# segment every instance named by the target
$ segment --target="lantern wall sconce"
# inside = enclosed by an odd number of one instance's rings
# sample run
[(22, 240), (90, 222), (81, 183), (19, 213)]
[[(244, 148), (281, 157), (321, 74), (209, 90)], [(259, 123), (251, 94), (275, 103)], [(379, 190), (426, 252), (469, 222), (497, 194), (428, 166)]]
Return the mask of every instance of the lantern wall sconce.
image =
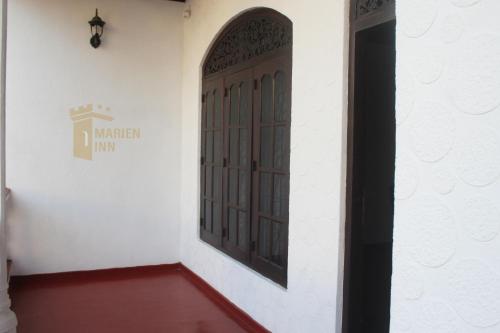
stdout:
[(98, 48), (101, 44), (101, 38), (103, 34), (105, 22), (98, 16), (98, 9), (96, 9), (96, 12), (94, 18), (88, 22), (90, 25), (91, 30), (91, 34), (92, 36), (90, 40), (90, 44), (95, 48)]

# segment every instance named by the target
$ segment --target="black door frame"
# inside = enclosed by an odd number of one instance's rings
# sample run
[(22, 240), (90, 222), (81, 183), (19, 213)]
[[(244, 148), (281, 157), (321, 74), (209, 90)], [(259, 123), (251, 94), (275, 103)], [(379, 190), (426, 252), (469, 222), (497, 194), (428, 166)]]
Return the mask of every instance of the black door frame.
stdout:
[(350, 0), (350, 7), (349, 18), (350, 22), (349, 37), (349, 61), (348, 84), (348, 103), (347, 126), (347, 143), (346, 198), (346, 210), (344, 252), (343, 302), (342, 317), (342, 333), (349, 333), (349, 307), (350, 291), (349, 284), (351, 272), (351, 248), (352, 228), (353, 190), (354, 140), (355, 108), (355, 92), (356, 54), (356, 34), (361, 31), (396, 19), (395, 8), (395, 0), (383, 0), (379, 1), (367, 0)]

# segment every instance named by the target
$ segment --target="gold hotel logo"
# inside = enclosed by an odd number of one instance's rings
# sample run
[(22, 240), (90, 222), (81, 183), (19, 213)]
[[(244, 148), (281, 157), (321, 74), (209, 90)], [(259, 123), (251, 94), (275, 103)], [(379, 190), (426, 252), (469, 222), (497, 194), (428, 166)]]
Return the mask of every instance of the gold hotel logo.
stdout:
[[(116, 141), (119, 139), (140, 139), (140, 128), (94, 128), (94, 120), (112, 121), (114, 118), (108, 115), (96, 112), (93, 105), (89, 105), (76, 108), (70, 110), (70, 116), (73, 122), (73, 153), (75, 157), (87, 160), (92, 160), (94, 152), (102, 152), (109, 153), (116, 151)], [(102, 106), (98, 104), (97, 109), (101, 110)], [(107, 107), (106, 111), (111, 111)]]

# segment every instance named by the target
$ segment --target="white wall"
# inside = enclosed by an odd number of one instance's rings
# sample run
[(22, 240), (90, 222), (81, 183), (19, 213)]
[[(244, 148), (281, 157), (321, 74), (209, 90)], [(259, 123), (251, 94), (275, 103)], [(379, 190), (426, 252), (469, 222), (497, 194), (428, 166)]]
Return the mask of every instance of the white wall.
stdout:
[[(180, 175), (180, 157), (182, 17), (183, 5), (163, 0), (43, 0), (10, 0), (8, 37), (7, 154), (7, 184), (13, 192), (8, 209), (8, 243), (16, 274), (64, 271), (175, 262), (179, 261)], [(72, 124), (68, 109), (91, 103), (109, 107), (115, 120), (102, 126), (140, 128), (142, 137), (138, 141), (119, 142), (115, 153), (97, 154), (92, 162), (74, 158), (72, 150)], [(103, 45), (95, 51), (89, 44), (90, 30), (87, 21), (92, 18), (96, 7), (106, 22)]]
[(500, 332), (500, 190), (500, 22), (498, 18), (500, 4), (499, 0), (451, 0), (447, 1), (425, 0), (397, 0), (397, 146), (395, 228), (394, 233), (395, 245), (392, 299), (392, 332)]
[[(191, 0), (192, 17), (181, 22), (183, 5), (161, 0), (104, 0), (98, 1), (14, 0), (10, 2), (8, 68), (7, 143), (7, 182), (14, 192), (9, 204), (9, 249), (18, 274), (102, 268), (181, 261), (273, 332), (334, 332), (341, 307), (338, 278), (342, 276), (345, 173), (346, 29), (347, 17), (344, 1), (268, 0)], [(496, 16), (500, 9), (498, 0), (397, 0), (397, 134), (395, 242), (391, 332), (497, 332), (500, 328), (500, 201), (500, 133), (500, 24)], [(292, 19), (294, 29), (289, 257), (289, 276), (286, 290), (199, 240), (198, 232), (199, 164), (199, 130), (201, 67), (206, 51), (222, 27), (242, 11), (259, 6), (272, 7)], [(93, 162), (72, 157), (72, 124), (67, 110), (91, 102), (112, 108), (113, 127), (140, 127), (142, 140), (120, 143), (117, 153), (97, 155)], [(107, 23), (103, 46), (95, 51), (88, 45), (89, 31), (87, 23), (97, 5)]]
[[(192, 0), (192, 17), (184, 23), (184, 37), (182, 145), (182, 215), (181, 260), (236, 304), (273, 332), (331, 332), (335, 330), (336, 321), (337, 283), (340, 230), (343, 220), (341, 216), (344, 178), (342, 169), (343, 151), (344, 78), (345, 74), (344, 39), (346, 14), (343, 1), (322, 0), (318, 1), (260, 0)], [(201, 241), (198, 236), (199, 204), (199, 130), (201, 67), (205, 54), (211, 43), (226, 23), (244, 10), (259, 6), (271, 7), (286, 15), (293, 23), (293, 76), (291, 140), (291, 175), (288, 271), (288, 289), (286, 290)]]

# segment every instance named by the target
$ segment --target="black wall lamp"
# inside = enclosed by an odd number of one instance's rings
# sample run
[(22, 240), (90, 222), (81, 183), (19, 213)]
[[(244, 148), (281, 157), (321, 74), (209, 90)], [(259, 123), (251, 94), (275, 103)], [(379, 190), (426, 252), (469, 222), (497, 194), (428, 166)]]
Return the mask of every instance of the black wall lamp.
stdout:
[(98, 9), (96, 9), (96, 13), (93, 19), (88, 22), (90, 24), (92, 37), (91, 36), (90, 43), (94, 48), (98, 48), (101, 44), (101, 38), (103, 34), (105, 22), (98, 16)]

